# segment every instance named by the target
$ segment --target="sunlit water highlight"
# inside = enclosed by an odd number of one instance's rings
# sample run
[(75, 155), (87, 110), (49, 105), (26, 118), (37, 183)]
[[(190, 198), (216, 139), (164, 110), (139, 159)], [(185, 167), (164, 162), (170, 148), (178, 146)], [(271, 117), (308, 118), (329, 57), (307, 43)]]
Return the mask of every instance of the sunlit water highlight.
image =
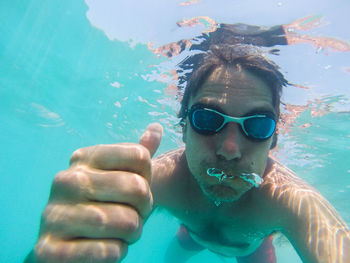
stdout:
[[(128, 141), (136, 142), (149, 122), (160, 121), (165, 129), (165, 136), (158, 153), (181, 146), (181, 138), (176, 116), (178, 105), (173, 68), (186, 52), (179, 54), (178, 40), (187, 48), (191, 38), (204, 32), (211, 32), (215, 23), (241, 23), (270, 26), (295, 23), (289, 27), (291, 45), (280, 47), (280, 56), (271, 56), (281, 67), (288, 80), (295, 84), (284, 91), (283, 121), (280, 125), (279, 148), (271, 154), (295, 171), (302, 178), (318, 189), (335, 207), (346, 222), (350, 225), (350, 209), (346, 201), (350, 196), (350, 164), (349, 160), (350, 142), (350, 91), (347, 87), (350, 82), (348, 13), (350, 6), (347, 1), (310, 1), (306, 4), (302, 1), (265, 1), (264, 6), (253, 0), (241, 2), (224, 1), (219, 5), (211, 1), (79, 1), (57, 0), (44, 2), (38, 0), (24, 1), (0, 1), (0, 90), (1, 94), (0, 113), (1, 128), (0, 171), (2, 182), (0, 188), (1, 207), (0, 236), (3, 241), (0, 250), (0, 262), (20, 262), (32, 247), (36, 239), (41, 213), (46, 203), (52, 179), (57, 172), (67, 167), (70, 155), (76, 148), (95, 144)], [(161, 262), (166, 248), (178, 228), (178, 222), (167, 214), (158, 212), (150, 218), (140, 241), (131, 247), (125, 262)], [(284, 239), (277, 239), (278, 255), (280, 262), (299, 262), (297, 257)], [(215, 255), (207, 251), (193, 258), (190, 262), (223, 262)], [(167, 59), (170, 46), (172, 58)]]

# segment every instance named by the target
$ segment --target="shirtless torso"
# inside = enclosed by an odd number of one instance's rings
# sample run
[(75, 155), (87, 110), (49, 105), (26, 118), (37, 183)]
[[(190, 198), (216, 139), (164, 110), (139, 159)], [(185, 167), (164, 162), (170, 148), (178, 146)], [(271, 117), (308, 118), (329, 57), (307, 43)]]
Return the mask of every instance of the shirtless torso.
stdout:
[[(216, 253), (227, 256), (245, 256), (256, 250), (262, 242), (264, 238), (278, 231), (293, 239), (297, 234), (293, 233), (294, 225), (298, 226), (296, 231), (304, 231), (303, 225), (294, 220), (299, 216), (307, 218), (309, 211), (327, 208), (327, 213), (336, 213), (330, 206), (327, 201), (310, 186), (299, 178), (294, 175), (292, 171), (273, 159), (269, 158), (264, 177), (264, 183), (258, 188), (253, 188), (237, 201), (232, 203), (226, 203), (216, 206), (213, 201), (205, 197), (198, 186), (196, 181), (190, 173), (186, 164), (186, 158), (184, 154), (184, 149), (179, 149), (160, 156), (153, 161), (153, 169), (152, 190), (156, 206), (163, 207), (177, 218), (185, 225), (193, 239), (198, 243)], [(331, 228), (326, 233), (316, 233), (314, 243), (330, 234)], [(343, 224), (340, 218), (335, 218), (339, 224)], [(298, 251), (298, 241), (293, 240)], [(297, 252), (305, 253), (304, 247)], [(312, 219), (306, 218), (305, 225)], [(317, 220), (312, 227), (317, 228)], [(305, 195), (299, 194), (305, 191)]]

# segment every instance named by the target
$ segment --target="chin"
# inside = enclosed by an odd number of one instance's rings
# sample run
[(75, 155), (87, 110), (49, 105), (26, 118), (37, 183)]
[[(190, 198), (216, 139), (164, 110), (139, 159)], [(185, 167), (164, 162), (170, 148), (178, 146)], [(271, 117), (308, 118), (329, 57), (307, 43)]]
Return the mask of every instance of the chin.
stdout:
[(229, 203), (230, 202), (234, 202), (241, 198), (247, 191), (249, 189), (240, 189), (238, 190), (223, 184), (218, 184), (214, 185), (209, 185), (202, 187), (202, 190), (205, 196), (213, 201), (217, 201)]

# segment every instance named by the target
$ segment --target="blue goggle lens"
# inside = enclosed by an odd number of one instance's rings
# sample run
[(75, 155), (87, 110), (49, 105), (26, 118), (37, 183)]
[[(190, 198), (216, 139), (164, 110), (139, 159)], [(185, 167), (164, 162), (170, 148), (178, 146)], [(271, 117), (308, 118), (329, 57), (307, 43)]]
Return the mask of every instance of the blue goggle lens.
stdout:
[(224, 117), (221, 116), (214, 112), (208, 111), (203, 109), (199, 109), (194, 111), (193, 112), (191, 119), (192, 124), (194, 125), (197, 131), (199, 130), (204, 132), (215, 133), (218, 128), (222, 125), (224, 121)]
[(258, 139), (267, 139), (272, 136), (275, 130), (276, 124), (274, 120), (266, 116), (267, 117), (257, 117), (248, 119), (244, 121), (244, 127), (249, 136)]

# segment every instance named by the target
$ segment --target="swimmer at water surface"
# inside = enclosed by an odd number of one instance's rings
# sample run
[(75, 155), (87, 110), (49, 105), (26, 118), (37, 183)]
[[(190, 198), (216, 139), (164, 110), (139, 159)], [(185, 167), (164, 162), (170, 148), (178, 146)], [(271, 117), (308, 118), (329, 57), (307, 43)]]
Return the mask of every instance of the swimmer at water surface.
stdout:
[(140, 139), (139, 144), (125, 143), (109, 145), (99, 145), (80, 149), (74, 152), (68, 169), (57, 174), (52, 185), (49, 201), (43, 213), (38, 241), (25, 262), (121, 262), (127, 254), (128, 246), (140, 238), (144, 222), (157, 207), (163, 208), (181, 221), (181, 226), (166, 253), (165, 263), (181, 263), (205, 249), (241, 263), (275, 263), (276, 257), (272, 241), (274, 233), (279, 232), (288, 238), (303, 262), (312, 263), (350, 263), (350, 230), (335, 210), (319, 192), (298, 177), (289, 169), (268, 155), (277, 144), (276, 126), (280, 115), (280, 99), (282, 88), (288, 84), (276, 65), (267, 59), (258, 48), (251, 45), (232, 45), (225, 43), (211, 45), (208, 50), (182, 62), (184, 68), (192, 67), (192, 73), (184, 77), (187, 84), (181, 104), (180, 115), (185, 147), (165, 153), (156, 158), (151, 159), (160, 144), (163, 132), (160, 124), (150, 124)]

